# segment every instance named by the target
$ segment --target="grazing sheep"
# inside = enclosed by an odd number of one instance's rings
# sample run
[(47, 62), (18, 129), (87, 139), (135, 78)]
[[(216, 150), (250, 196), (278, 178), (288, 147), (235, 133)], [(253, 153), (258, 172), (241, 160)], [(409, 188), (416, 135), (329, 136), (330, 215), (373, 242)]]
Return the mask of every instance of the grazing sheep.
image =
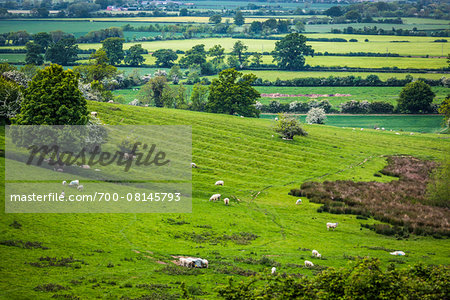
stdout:
[(80, 167), (84, 169), (90, 169), (90, 166), (88, 165), (81, 165)]
[(276, 272), (276, 267), (272, 267), (271, 272), (271, 273), (273, 276)]
[(385, 128), (381, 128), (382, 131), (385, 131)]
[(401, 251), (396, 251), (389, 253), (392, 255), (404, 256), (405, 254), (405, 252)]
[(298, 199), (296, 202), (296, 205), (301, 204), (302, 204), (302, 199)]
[(220, 180), (218, 181), (216, 181), (215, 185), (218, 185), (223, 186), (224, 185), (224, 181)]
[(218, 200), (220, 200), (221, 194), (215, 194), (210, 197), (209, 201), (213, 201), (214, 202)]
[(278, 117), (275, 117), (275, 121), (278, 121), (279, 120)]
[(239, 116), (242, 118), (244, 118), (244, 116)]
[(69, 187), (74, 187), (79, 185), (79, 180), (74, 180), (69, 183)]
[(78, 187), (77, 185), (77, 190), (79, 191), (83, 191), (84, 186), (83, 185), (79, 185)]
[(96, 112), (91, 112), (91, 116), (96, 117), (98, 116), (98, 113)]
[(312, 262), (305, 260), (305, 267), (313, 267), (314, 265)]
[(314, 257), (318, 257), (316, 256), (320, 253), (316, 250), (312, 250), (312, 256)]
[(108, 103), (114, 103), (114, 101), (113, 100), (109, 100)]
[(337, 221), (336, 223), (329, 223), (325, 224), (327, 225), (327, 229), (328, 231), (331, 227), (333, 230), (334, 232), (334, 230), (338, 225)]
[(179, 260), (181, 266), (186, 266), (187, 262), (188, 261), (184, 258), (180, 257)]
[(399, 135), (401, 134), (397, 132), (394, 134)]
[(321, 258), (321, 254), (319, 252), (316, 257), (319, 258)]
[(64, 186), (68, 183), (66, 181), (62, 181), (62, 185)]
[(208, 268), (209, 262), (208, 264), (208, 260), (204, 259), (202, 259), (202, 265), (207, 268)]
[(126, 160), (130, 159), (129, 158), (129, 154), (125, 152), (123, 155), (123, 158)]
[(224, 200), (224, 204), (227, 205), (229, 205), (229, 198), (225, 198)]
[(191, 166), (193, 168), (198, 168), (198, 166), (194, 163), (192, 161)]

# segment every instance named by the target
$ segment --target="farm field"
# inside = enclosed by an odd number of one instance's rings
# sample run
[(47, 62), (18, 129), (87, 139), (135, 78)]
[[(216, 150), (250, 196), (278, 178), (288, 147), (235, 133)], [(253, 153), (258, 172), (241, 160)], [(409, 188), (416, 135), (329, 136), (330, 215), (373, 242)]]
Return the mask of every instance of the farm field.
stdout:
[[(317, 212), (318, 206), (305, 199), (300, 207), (295, 205), (296, 198), (287, 194), (291, 188), (296, 188), (304, 181), (314, 179), (327, 180), (350, 179), (356, 181), (390, 181), (395, 179), (388, 176), (373, 176), (387, 163), (383, 155), (408, 154), (421, 158), (442, 160), (450, 148), (450, 142), (434, 134), (400, 135), (372, 130), (354, 131), (350, 128), (313, 125), (304, 126), (309, 133), (308, 137), (287, 141), (272, 137), (272, 121), (168, 109), (144, 108), (94, 102), (89, 102), (89, 110), (98, 112), (100, 119), (107, 124), (191, 125), (193, 133), (193, 159), (200, 169), (193, 169), (193, 214), (2, 214), (0, 240), (17, 240), (37, 242), (50, 249), (27, 249), (1, 244), (0, 250), (3, 260), (0, 283), (0, 298), (48, 298), (54, 295), (73, 295), (81, 298), (110, 297), (140, 297), (161, 286), (164, 293), (180, 293), (179, 287), (182, 281), (189, 287), (200, 287), (202, 299), (215, 299), (214, 287), (227, 283), (231, 274), (237, 282), (244, 278), (245, 270), (269, 275), (272, 264), (276, 261), (278, 272), (297, 273), (311, 276), (314, 272), (294, 265), (310, 259), (311, 249), (318, 249), (323, 255), (324, 260), (312, 259), (316, 265), (324, 267), (348, 266), (356, 256), (378, 257), (384, 267), (393, 262), (398, 269), (414, 263), (435, 264), (450, 264), (450, 259), (446, 254), (450, 243), (448, 239), (416, 236), (401, 240), (379, 235), (360, 226), (379, 222), (372, 220), (360, 220), (351, 215), (334, 215)], [(209, 268), (195, 271), (196, 276), (190, 276), (181, 268), (174, 268), (172, 255), (191, 255), (209, 259)], [(218, 191), (224, 195), (235, 195), (241, 199), (241, 203), (232, 202), (230, 206), (207, 201), (211, 194)], [(65, 265), (37, 267), (41, 257), (71, 258), (76, 262)], [(233, 239), (220, 240), (218, 244), (211, 239), (234, 235), (257, 237), (243, 244)], [(408, 256), (393, 259), (386, 249), (407, 250)], [(64, 287), (50, 292), (41, 291), (36, 287), (51, 283)], [(244, 263), (246, 259), (258, 260), (264, 257), (270, 261), (268, 265)], [(328, 221), (339, 222), (339, 227), (334, 231), (327, 231), (325, 225)], [(213, 186), (218, 178), (225, 181), (224, 187)], [(15, 221), (23, 226), (19, 229), (8, 226)], [(5, 159), (2, 155), (0, 163), (4, 168)]]
[[(327, 119), (325, 125), (329, 126), (355, 128), (358, 130), (361, 128), (370, 129), (374, 129), (375, 126), (379, 128), (384, 128), (387, 130), (399, 131), (403, 134), (410, 134), (410, 132), (419, 133), (438, 133), (442, 131), (443, 117), (438, 115), (360, 115), (327, 115)], [(262, 119), (273, 119), (277, 116), (273, 114), (263, 114), (259, 117)], [(297, 117), (301, 122), (305, 122), (306, 115), (297, 115)]]
[[(434, 43), (423, 40), (419, 40), (415, 42), (403, 43), (394, 43), (387, 41), (373, 42), (366, 42), (362, 39), (355, 43), (308, 42), (306, 43), (312, 46), (316, 52), (343, 53), (357, 52), (396, 53), (401, 55), (422, 56), (441, 56), (450, 50), (450, 46), (445, 43)], [(160, 49), (169, 49), (186, 51), (198, 44), (204, 44), (206, 49), (208, 49), (217, 44), (221, 45), (225, 48), (226, 52), (230, 52), (234, 44), (239, 39), (227, 38), (207, 38), (203, 39), (177, 40), (163, 41), (139, 42), (146, 50), (153, 51)], [(242, 39), (243, 43), (248, 46), (248, 51), (254, 51), (261, 52), (273, 50), (276, 41), (272, 40), (252, 39)], [(80, 49), (96, 49), (100, 48), (101, 44), (81, 44)], [(124, 49), (127, 49), (136, 43), (124, 43)], [(392, 40), (397, 40), (396, 37), (391, 37)], [(357, 35), (352, 37), (358, 39)]]
[[(290, 87), (268, 86), (256, 86), (255, 89), (262, 94), (269, 94), (273, 93), (286, 94), (343, 94), (347, 94), (352, 95), (347, 97), (283, 97), (278, 98), (262, 97), (257, 101), (259, 101), (264, 104), (269, 104), (269, 102), (274, 100), (279, 101), (282, 103), (289, 103), (295, 101), (299, 101), (306, 102), (310, 100), (329, 100), (333, 107), (337, 108), (341, 103), (352, 100), (363, 101), (365, 100), (370, 102), (377, 101), (382, 101), (390, 103), (395, 106), (402, 87)], [(123, 89), (113, 91), (114, 95), (123, 97), (127, 103), (137, 98), (139, 91), (135, 91), (131, 89)], [(436, 96), (434, 103), (439, 103), (448, 95), (448, 88), (442, 87), (431, 87)], [(186, 87), (189, 99), (192, 88), (192, 85), (186, 85)]]

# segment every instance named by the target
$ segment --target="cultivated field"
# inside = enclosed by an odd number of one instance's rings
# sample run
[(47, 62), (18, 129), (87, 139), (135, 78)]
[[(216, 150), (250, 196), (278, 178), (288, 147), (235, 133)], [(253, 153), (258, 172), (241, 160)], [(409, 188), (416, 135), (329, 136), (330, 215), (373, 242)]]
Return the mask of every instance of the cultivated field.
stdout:
[[(449, 241), (417, 236), (401, 240), (376, 234), (360, 226), (379, 222), (372, 220), (360, 220), (351, 215), (334, 215), (316, 212), (319, 205), (304, 200), (302, 205), (294, 205), (297, 198), (288, 195), (289, 190), (308, 180), (326, 180), (349, 179), (356, 181), (390, 181), (395, 179), (388, 176), (373, 176), (387, 164), (383, 154), (410, 154), (421, 158), (441, 160), (450, 149), (449, 141), (433, 134), (396, 134), (392, 132), (364, 131), (315, 125), (304, 125), (310, 136), (287, 141), (272, 137), (272, 121), (167, 109), (143, 108), (91, 102), (88, 109), (98, 112), (101, 120), (108, 124), (125, 124), (192, 125), (193, 137), (193, 160), (200, 168), (193, 170), (193, 214), (187, 214), (3, 214), (0, 223), (3, 228), (0, 249), (3, 260), (0, 284), (0, 298), (36, 298), (67, 294), (83, 298), (110, 297), (138, 297), (154, 289), (167, 293), (179, 292), (180, 283), (199, 288), (203, 299), (213, 299), (218, 296), (212, 290), (218, 285), (225, 284), (232, 274), (237, 281), (250, 272), (269, 274), (273, 264), (282, 272), (310, 275), (314, 272), (298, 266), (311, 256), (311, 249), (318, 249), (324, 258), (311, 260), (320, 267), (346, 266), (357, 256), (379, 257), (384, 267), (393, 262), (398, 268), (414, 263), (437, 264), (450, 264), (447, 252)], [(176, 255), (198, 256), (209, 260), (209, 268), (190, 272), (174, 266), (172, 261)], [(234, 202), (229, 206), (208, 201), (210, 195), (217, 192), (225, 196), (236, 195), (242, 202)], [(42, 248), (24, 249), (17, 240), (41, 243)], [(407, 251), (407, 256), (393, 259), (388, 249)], [(325, 224), (331, 222), (340, 222), (336, 231), (327, 231)], [(41, 287), (51, 283), (62, 287), (44, 292)], [(213, 186), (217, 179), (225, 180), (225, 187)], [(61, 266), (49, 266), (48, 261), (60, 262)], [(19, 230), (9, 225), (15, 222), (22, 225)], [(5, 158), (1, 156), (0, 163), (4, 166)]]

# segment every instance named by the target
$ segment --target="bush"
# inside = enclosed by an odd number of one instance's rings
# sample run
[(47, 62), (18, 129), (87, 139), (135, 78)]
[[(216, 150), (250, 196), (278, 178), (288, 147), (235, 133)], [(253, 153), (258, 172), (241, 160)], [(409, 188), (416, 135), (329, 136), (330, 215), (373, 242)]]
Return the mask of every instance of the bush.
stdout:
[(369, 113), (392, 113), (394, 110), (394, 106), (391, 104), (386, 102), (378, 101), (379, 102), (375, 101), (376, 102), (371, 102), (369, 105)]
[(361, 101), (352, 100), (341, 104), (341, 112), (343, 113), (360, 114), (364, 114), (369, 112), (369, 108), (370, 106), (369, 102), (365, 101), (359, 102)]
[(292, 140), (294, 136), (298, 135), (303, 136), (307, 136), (307, 132), (303, 130), (303, 129), (300, 124), (299, 121), (294, 118), (288, 117), (284, 114), (280, 114), (279, 116), (279, 120), (278, 120), (274, 129), (276, 133), (277, 133), (285, 139), (287, 139)]
[(318, 108), (311, 108), (308, 112), (306, 118), (306, 122), (312, 124), (324, 124), (324, 123), (326, 119), (325, 110), (322, 108), (316, 107)]
[(407, 113), (425, 113), (430, 111), (431, 105), (435, 96), (434, 92), (431, 90), (430, 86), (423, 81), (419, 80), (414, 82), (408, 83), (402, 90), (399, 96), (398, 103), (398, 108), (400, 112)]

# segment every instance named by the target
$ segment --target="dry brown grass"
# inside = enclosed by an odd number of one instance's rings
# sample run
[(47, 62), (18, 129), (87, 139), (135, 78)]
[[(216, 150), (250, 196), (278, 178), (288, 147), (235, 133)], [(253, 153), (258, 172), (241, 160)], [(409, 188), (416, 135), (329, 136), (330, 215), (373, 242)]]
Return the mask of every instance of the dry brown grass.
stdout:
[(325, 204), (318, 210), (341, 214), (353, 214), (373, 217), (378, 220), (400, 227), (405, 231), (417, 234), (432, 234), (450, 236), (450, 230), (449, 222), (450, 216), (450, 209), (427, 205), (426, 189), (430, 174), (437, 166), (436, 162), (422, 160), (409, 156), (394, 156), (388, 158), (388, 165), (380, 172), (386, 175), (398, 177), (399, 179), (387, 183), (375, 182), (334, 181), (316, 182), (305, 182), (299, 190), (292, 190), (290, 194), (308, 197), (312, 202)]

